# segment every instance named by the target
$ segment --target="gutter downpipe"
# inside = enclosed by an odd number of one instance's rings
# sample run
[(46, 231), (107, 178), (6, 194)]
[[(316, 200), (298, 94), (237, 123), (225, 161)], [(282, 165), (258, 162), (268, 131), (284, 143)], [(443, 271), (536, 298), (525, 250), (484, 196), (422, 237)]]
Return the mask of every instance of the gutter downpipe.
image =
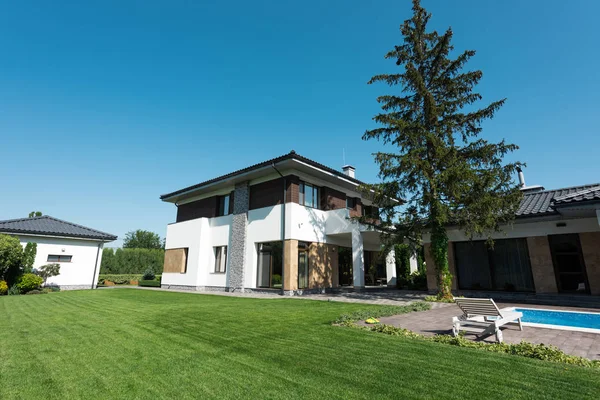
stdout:
[(96, 283), (97, 285), (96, 274), (98, 268), (98, 264), (100, 249), (102, 245), (105, 242), (100, 242), (98, 245), (97, 254), (95, 264), (94, 272), (93, 276), (93, 280), (91, 288), (92, 290), (97, 288)]
[[(287, 180), (277, 168), (276, 169), (275, 163), (270, 164), (274, 170), (278, 173), (283, 180), (283, 190), (282, 213), (281, 237), (282, 243), (282, 251), (284, 251), (285, 241), (286, 214), (286, 206), (287, 184)], [(283, 283), (285, 280), (285, 269), (282, 265), (282, 294), (284, 294), (284, 288)], [(283, 253), (282, 255), (282, 262), (283, 260)]]

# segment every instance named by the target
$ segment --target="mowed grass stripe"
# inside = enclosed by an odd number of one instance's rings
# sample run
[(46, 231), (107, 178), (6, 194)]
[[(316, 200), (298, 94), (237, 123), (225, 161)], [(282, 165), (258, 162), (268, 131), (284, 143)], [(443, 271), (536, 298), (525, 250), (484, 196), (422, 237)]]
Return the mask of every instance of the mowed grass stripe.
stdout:
[(110, 289), (0, 298), (0, 313), (7, 326), (0, 333), (0, 354), (3, 360), (0, 369), (0, 398), (325, 398), (480, 398), (484, 389), (487, 398), (598, 398), (600, 374), (596, 371), (510, 356), (331, 326), (330, 321), (341, 314), (369, 307), (361, 304), (334, 303), (289, 299), (270, 300), (124, 289)]

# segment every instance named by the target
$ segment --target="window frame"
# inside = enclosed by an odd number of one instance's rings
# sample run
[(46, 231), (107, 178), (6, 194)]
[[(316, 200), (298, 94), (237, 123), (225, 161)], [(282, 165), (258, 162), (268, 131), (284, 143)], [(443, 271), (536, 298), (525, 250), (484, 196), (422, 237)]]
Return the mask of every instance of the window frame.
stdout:
[[(64, 255), (48, 254), (47, 258), (47, 262), (52, 263), (71, 263), (72, 261), (73, 256), (71, 255)], [(54, 261), (50, 260), (50, 257), (57, 257), (58, 259)], [(68, 260), (61, 260), (61, 257), (64, 258), (68, 257)]]
[[(319, 187), (313, 184), (305, 182), (306, 181), (301, 181), (299, 186), (299, 204), (308, 207), (316, 209), (320, 209), (320, 197), (321, 191)], [(312, 200), (312, 204), (306, 204), (306, 188), (307, 186), (311, 188)]]
[(356, 198), (347, 196), (346, 199), (346, 209), (355, 209), (357, 203), (357, 199)]
[(229, 215), (230, 214), (231, 206), (231, 195), (229, 192), (228, 194), (217, 196), (217, 217)]
[[(227, 271), (227, 253), (228, 248), (227, 244), (222, 246), (214, 246), (213, 249), (215, 260), (213, 270), (213, 274), (225, 274)], [(222, 266), (222, 271), (221, 269)]]

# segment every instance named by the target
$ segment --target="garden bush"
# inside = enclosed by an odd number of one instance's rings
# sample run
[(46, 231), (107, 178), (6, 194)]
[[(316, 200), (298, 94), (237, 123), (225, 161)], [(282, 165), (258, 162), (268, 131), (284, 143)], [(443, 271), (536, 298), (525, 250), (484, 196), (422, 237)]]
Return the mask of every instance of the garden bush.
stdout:
[[(104, 285), (108, 281), (118, 285), (127, 284), (131, 284), (131, 282), (138, 282), (143, 279), (143, 274), (100, 274), (98, 280), (98, 284)], [(160, 281), (161, 275), (155, 275), (155, 280)]]
[(277, 274), (273, 274), (272, 277), (272, 285), (281, 285), (282, 283), (282, 279), (281, 275)]
[(343, 314), (332, 323), (336, 324), (340, 324), (344, 325), (353, 324), (354, 322), (364, 320), (368, 318), (376, 318), (395, 315), (408, 313), (416, 311), (425, 311), (431, 308), (430, 304), (423, 302), (415, 302), (408, 305), (402, 306), (383, 306), (376, 308), (356, 311), (349, 314)]
[(401, 289), (416, 290), (427, 290), (427, 281), (426, 274), (417, 271), (405, 277), (399, 276), (397, 279), (397, 287)]
[(31, 290), (25, 293), (27, 295), (40, 294), (44, 294), (48, 293), (42, 290), (33, 289), (35, 290)]
[(142, 275), (142, 280), (149, 281), (154, 281), (156, 277), (156, 275), (152, 269), (150, 268), (149, 268), (145, 270), (143, 276)]
[(103, 253), (100, 271), (102, 275), (107, 274), (143, 274), (146, 269), (150, 268), (156, 274), (161, 273), (163, 269), (164, 257), (164, 249), (128, 248), (120, 249), (104, 248)]
[(0, 295), (6, 295), (8, 292), (8, 286), (6, 281), (2, 280), (0, 282)]
[(20, 290), (16, 284), (13, 284), (9, 289), (7, 294), (10, 295), (19, 295), (21, 293)]
[(23, 249), (18, 238), (10, 235), (0, 234), (0, 278), (6, 281), (9, 286), (12, 286), (18, 279), (18, 278), (22, 273)]
[(39, 289), (43, 283), (43, 279), (39, 276), (32, 273), (27, 273), (22, 275), (17, 283), (18, 290), (22, 293), (26, 293), (32, 290)]
[(139, 286), (148, 287), (161, 287), (161, 283), (159, 281), (153, 280), (140, 280), (138, 283)]

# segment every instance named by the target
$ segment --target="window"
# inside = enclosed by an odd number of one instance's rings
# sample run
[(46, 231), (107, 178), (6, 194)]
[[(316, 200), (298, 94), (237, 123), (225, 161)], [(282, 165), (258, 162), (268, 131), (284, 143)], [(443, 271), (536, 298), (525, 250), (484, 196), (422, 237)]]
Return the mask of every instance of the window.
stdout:
[(214, 272), (217, 273), (224, 273), (226, 272), (227, 250), (227, 246), (217, 246), (219, 247), (214, 247), (215, 259), (215, 265)]
[(378, 207), (372, 206), (363, 206), (362, 211), (362, 216), (375, 219), (379, 219), (380, 218), (379, 211)]
[(218, 199), (218, 212), (217, 216), (222, 216), (230, 214), (230, 195), (228, 194), (229, 195), (219, 196)]
[(458, 242), (454, 244), (457, 273), (459, 288), (467, 290), (494, 290), (517, 291), (534, 291), (532, 275), (526, 239), (503, 239), (494, 241), (494, 249), (489, 248), (484, 241), (464, 242)]
[(186, 273), (187, 269), (188, 248), (176, 248), (174, 249), (169, 249), (165, 250), (165, 254), (163, 272), (166, 273)]
[(349, 209), (354, 209), (356, 205), (356, 198), (348, 197), (346, 197), (346, 208)]
[(314, 208), (319, 208), (319, 191), (317, 187), (307, 183), (301, 181), (300, 185), (299, 202), (302, 205)]
[(48, 255), (47, 262), (53, 262), (51, 263), (62, 262), (71, 262), (72, 258), (72, 256), (70, 255)]

